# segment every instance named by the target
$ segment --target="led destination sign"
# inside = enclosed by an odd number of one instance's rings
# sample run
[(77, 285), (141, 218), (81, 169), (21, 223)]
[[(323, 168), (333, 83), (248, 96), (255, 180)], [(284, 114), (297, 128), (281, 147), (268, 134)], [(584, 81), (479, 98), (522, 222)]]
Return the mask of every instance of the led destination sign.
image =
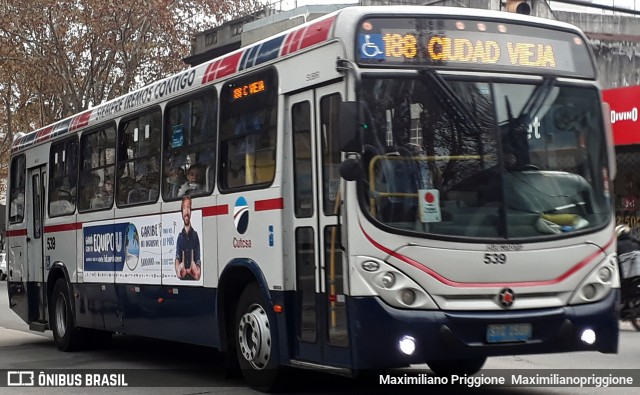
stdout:
[(265, 91), (266, 85), (264, 80), (258, 80), (253, 82), (240, 86), (233, 88), (233, 99), (236, 100), (240, 99)]
[(509, 24), (467, 21), (399, 19), (370, 19), (361, 24), (356, 47), (356, 58), (361, 65), (401, 66), (406, 67), (425, 65), (442, 67), (469, 68), (489, 70), (504, 70), (535, 73), (547, 72), (559, 75), (578, 76), (592, 78), (595, 74), (586, 43), (574, 33)]
[[(562, 42), (557, 42), (552, 45), (548, 43), (535, 43), (530, 40), (526, 42), (516, 42), (512, 40), (502, 43), (498, 40), (472, 40), (465, 38), (455, 38), (443, 36), (432, 36), (426, 44), (426, 53), (431, 61), (456, 62), (487, 64), (506, 64), (513, 66), (538, 67), (556, 69), (557, 67), (555, 51), (559, 48), (568, 49), (566, 44)], [(412, 33), (403, 35), (386, 33), (382, 37), (385, 49), (384, 54), (385, 58), (414, 59), (418, 53), (418, 45), (415, 37)], [(573, 69), (573, 65), (563, 65), (570, 70)], [(561, 59), (569, 63), (572, 59)]]

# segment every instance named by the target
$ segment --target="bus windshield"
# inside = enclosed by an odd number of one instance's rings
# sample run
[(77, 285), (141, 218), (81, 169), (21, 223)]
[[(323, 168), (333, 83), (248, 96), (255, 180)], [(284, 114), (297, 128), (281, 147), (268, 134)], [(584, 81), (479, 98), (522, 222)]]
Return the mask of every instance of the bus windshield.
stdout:
[(611, 213), (608, 169), (599, 95), (595, 87), (563, 86), (553, 79), (528, 84), (445, 79), (434, 72), (426, 72), (409, 78), (379, 78), (370, 76), (364, 77), (362, 96), (365, 104), (367, 125), (362, 156), (366, 185), (364, 189), (366, 210), (376, 220), (390, 228), (440, 236), (513, 239), (569, 234), (602, 226), (609, 220)]

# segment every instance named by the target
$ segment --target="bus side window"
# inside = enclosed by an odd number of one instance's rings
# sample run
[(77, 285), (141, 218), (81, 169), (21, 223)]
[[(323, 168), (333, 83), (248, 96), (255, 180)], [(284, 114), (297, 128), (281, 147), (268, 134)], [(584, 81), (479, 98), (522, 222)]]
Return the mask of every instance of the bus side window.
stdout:
[(214, 91), (209, 91), (187, 100), (168, 106), (166, 111), (164, 149), (165, 154), (163, 166), (164, 174), (162, 185), (164, 201), (180, 199), (183, 195), (198, 196), (211, 194), (214, 188), (216, 148), (216, 96)]
[(160, 109), (123, 122), (119, 130), (119, 143), (117, 162), (117, 206), (154, 203), (159, 195), (161, 135), (161, 118)]
[(273, 181), (275, 174), (277, 129), (277, 75), (273, 69), (268, 69), (239, 78), (224, 85), (221, 92), (220, 129), (220, 156), (219, 160), (221, 189), (243, 188), (258, 185), (264, 186)]
[(341, 96), (336, 93), (321, 97), (320, 106), (320, 110), (322, 141), (322, 152), (323, 202), (323, 211), (325, 215), (333, 215), (337, 214), (337, 208), (336, 204), (339, 203), (338, 194), (341, 178), (339, 174), (339, 166), (341, 162), (341, 152), (339, 143), (338, 110), (341, 100)]
[(23, 221), (25, 204), (25, 187), (26, 171), (25, 156), (21, 154), (20, 156), (13, 158), (11, 164), (10, 187), (10, 192), (9, 199), (10, 203), (9, 212), (9, 219), (10, 223), (19, 223)]
[(83, 134), (80, 142), (81, 150), (81, 173), (80, 178), (82, 187), (81, 192), (78, 197), (78, 209), (80, 212), (85, 211), (111, 208), (114, 196), (113, 182), (114, 178), (115, 162), (115, 128), (110, 127)]
[(294, 103), (291, 110), (293, 139), (293, 154), (295, 163), (294, 170), (294, 195), (295, 213), (297, 217), (302, 218), (311, 217), (314, 209), (313, 194), (312, 159), (311, 128), (311, 105), (309, 101)]
[(49, 215), (52, 217), (73, 214), (75, 211), (77, 188), (78, 159), (78, 142), (77, 137), (74, 137), (51, 145), (50, 157), (49, 202), (48, 200)]

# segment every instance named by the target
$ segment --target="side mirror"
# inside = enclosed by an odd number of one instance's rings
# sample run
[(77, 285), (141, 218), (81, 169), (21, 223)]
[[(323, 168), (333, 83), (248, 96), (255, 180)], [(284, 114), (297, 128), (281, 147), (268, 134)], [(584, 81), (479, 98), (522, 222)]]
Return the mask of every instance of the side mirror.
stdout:
[(360, 159), (350, 158), (345, 160), (340, 164), (339, 169), (340, 176), (347, 181), (354, 181), (364, 178), (364, 173)]
[(609, 177), (613, 183), (614, 179), (615, 180), (617, 172), (617, 166), (615, 148), (615, 143), (613, 135), (613, 130), (611, 122), (611, 110), (610, 105), (606, 102), (602, 102), (601, 107), (602, 107), (603, 119), (605, 128), (605, 132), (607, 144), (607, 148), (609, 171)]
[(363, 113), (363, 102), (340, 102), (339, 111), (340, 149), (344, 152), (360, 152), (362, 148), (360, 130), (362, 123), (361, 121)]

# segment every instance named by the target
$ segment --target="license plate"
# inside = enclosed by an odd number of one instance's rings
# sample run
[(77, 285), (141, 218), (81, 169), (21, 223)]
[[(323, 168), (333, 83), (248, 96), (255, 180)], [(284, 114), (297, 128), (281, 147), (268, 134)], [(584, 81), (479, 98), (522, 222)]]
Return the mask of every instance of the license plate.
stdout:
[(487, 342), (491, 343), (518, 342), (525, 341), (530, 339), (532, 335), (532, 325), (527, 323), (523, 324), (496, 324), (488, 325), (487, 330)]

